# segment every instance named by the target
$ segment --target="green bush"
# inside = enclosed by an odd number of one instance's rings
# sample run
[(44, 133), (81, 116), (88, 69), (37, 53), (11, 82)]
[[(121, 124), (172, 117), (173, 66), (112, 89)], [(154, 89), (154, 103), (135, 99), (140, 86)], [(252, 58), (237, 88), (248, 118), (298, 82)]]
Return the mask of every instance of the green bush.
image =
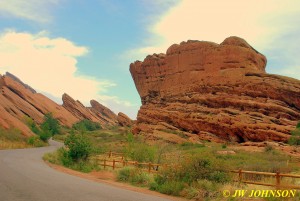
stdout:
[(129, 182), (132, 172), (132, 168), (130, 167), (125, 167), (123, 168), (118, 171), (117, 178), (118, 181), (127, 182)]
[(74, 124), (73, 124), (72, 128), (79, 131), (93, 131), (101, 129), (101, 125), (97, 122), (93, 122), (93, 121), (86, 119), (82, 120), (81, 121)]
[(158, 187), (158, 191), (161, 193), (163, 193), (169, 195), (179, 196), (181, 191), (183, 190), (185, 186), (183, 182), (179, 181), (168, 181), (164, 183)]
[(156, 147), (148, 145), (144, 143), (137, 142), (130, 145), (130, 147), (125, 150), (125, 155), (135, 161), (142, 162), (154, 162), (157, 150)]
[(291, 132), (291, 136), (288, 141), (289, 144), (292, 145), (300, 145), (300, 129), (299, 127), (300, 121), (297, 125), (296, 129), (292, 131)]
[(224, 162), (223, 164), (221, 160), (216, 160), (213, 156), (209, 157), (204, 157), (200, 155), (196, 155), (191, 158), (191, 160), (189, 160), (185, 161), (178, 175), (180, 179), (180, 177), (189, 184), (200, 179), (206, 179), (214, 182), (221, 183), (226, 183), (230, 181), (230, 178), (228, 172), (228, 168)]
[(45, 142), (42, 141), (39, 136), (32, 136), (28, 138), (27, 143), (35, 147), (41, 147), (46, 146)]
[(39, 133), (39, 138), (44, 142), (48, 142), (48, 141), (51, 137), (52, 136), (50, 132), (51, 131), (41, 131), (40, 135)]
[(135, 168), (131, 167), (125, 167), (118, 171), (117, 178), (118, 181), (127, 182), (135, 185), (144, 186), (149, 186), (152, 180), (149, 174), (145, 172), (140, 169)]
[(99, 170), (99, 167), (95, 161), (83, 161), (81, 160), (77, 161), (73, 161), (73, 159), (71, 158), (67, 149), (63, 147), (62, 147), (57, 150), (57, 151), (50, 153), (45, 154), (43, 158), (45, 160), (55, 164), (62, 165), (69, 168), (79, 171), (84, 172), (90, 172), (93, 170)]
[(71, 157), (73, 161), (85, 160), (89, 157), (92, 152), (93, 148), (92, 149), (92, 144), (88, 138), (83, 134), (70, 134), (66, 139), (64, 143), (69, 150), (68, 151), (69, 156)]
[(125, 157), (129, 158), (132, 160), (140, 162), (154, 162), (158, 153), (158, 151), (157, 147), (149, 145), (144, 142), (140, 139), (136, 139), (133, 135), (132, 133), (129, 133), (126, 140), (128, 144), (124, 149), (124, 151)]
[(52, 113), (47, 113), (49, 114), (45, 114), (44, 118), (44, 122), (41, 125), (42, 132), (43, 131), (48, 132), (48, 130), (51, 135), (59, 134), (60, 132), (60, 125), (57, 119), (53, 118), (53, 117)]
[(40, 130), (37, 125), (33, 119), (27, 116), (25, 116), (24, 119), (26, 124), (30, 129), (32, 132), (39, 135), (41, 131)]

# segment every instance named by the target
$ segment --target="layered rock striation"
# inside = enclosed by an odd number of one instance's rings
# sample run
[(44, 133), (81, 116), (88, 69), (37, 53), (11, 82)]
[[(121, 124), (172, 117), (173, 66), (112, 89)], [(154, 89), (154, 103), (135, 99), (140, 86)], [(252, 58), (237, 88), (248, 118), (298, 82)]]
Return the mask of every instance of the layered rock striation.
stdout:
[(191, 41), (183, 42), (179, 45), (175, 44), (168, 48), (166, 54), (154, 54), (146, 57), (143, 62), (137, 61), (130, 65), (130, 71), (141, 99), (142, 105), (138, 113), (137, 122), (134, 132), (139, 133), (153, 134), (158, 130), (175, 130), (196, 136), (201, 139), (206, 139), (218, 141), (233, 141), (237, 142), (270, 140), (277, 141), (285, 141), (290, 137), (290, 132), (300, 119), (300, 81), (292, 78), (277, 75), (267, 74), (265, 70), (267, 59), (244, 40), (237, 37), (229, 37), (220, 44), (202, 41)]

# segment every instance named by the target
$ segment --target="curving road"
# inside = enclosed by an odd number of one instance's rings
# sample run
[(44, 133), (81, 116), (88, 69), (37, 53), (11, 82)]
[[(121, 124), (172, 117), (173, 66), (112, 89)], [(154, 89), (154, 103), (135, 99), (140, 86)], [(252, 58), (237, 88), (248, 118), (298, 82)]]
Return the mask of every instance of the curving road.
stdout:
[(91, 181), (56, 171), (48, 166), (43, 162), (42, 157), (45, 153), (53, 151), (62, 145), (54, 141), (50, 141), (51, 146), (40, 148), (12, 150), (0, 150), (0, 200), (3, 201), (162, 201), (167, 199), (122, 189), (104, 184)]

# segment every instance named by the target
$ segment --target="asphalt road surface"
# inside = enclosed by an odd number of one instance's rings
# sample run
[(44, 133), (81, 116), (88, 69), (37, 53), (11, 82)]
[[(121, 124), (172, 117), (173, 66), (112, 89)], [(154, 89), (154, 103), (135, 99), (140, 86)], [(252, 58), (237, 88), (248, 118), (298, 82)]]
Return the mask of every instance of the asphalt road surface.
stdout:
[(0, 150), (0, 201), (162, 201), (167, 199), (119, 188), (105, 184), (95, 182), (59, 172), (51, 168), (43, 162), (42, 157), (45, 153), (53, 151), (58, 148), (61, 144), (52, 140), (49, 147), (27, 149), (9, 150)]

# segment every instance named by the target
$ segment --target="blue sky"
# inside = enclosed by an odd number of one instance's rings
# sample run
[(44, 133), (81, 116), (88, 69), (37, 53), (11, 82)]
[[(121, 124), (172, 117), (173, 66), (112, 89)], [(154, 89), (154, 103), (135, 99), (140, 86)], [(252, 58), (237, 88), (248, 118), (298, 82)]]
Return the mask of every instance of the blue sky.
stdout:
[(285, 75), (300, 79), (300, 3), (296, 0), (278, 1), (280, 0), (250, 1), (231, 0), (223, 1), (214, 0), (208, 1), (198, 0), (57, 0), (1, 0), (0, 5), (0, 73), (10, 71), (40, 92), (44, 93), (57, 102), (61, 103), (61, 95), (65, 92), (89, 106), (89, 100), (95, 99), (111, 108), (115, 113), (122, 111), (134, 119), (140, 104), (140, 100), (129, 72), (129, 63), (142, 59), (149, 54), (164, 52), (172, 44), (191, 39), (213, 41), (219, 43), (229, 36), (235, 35), (243, 38), (268, 58), (267, 72)]

